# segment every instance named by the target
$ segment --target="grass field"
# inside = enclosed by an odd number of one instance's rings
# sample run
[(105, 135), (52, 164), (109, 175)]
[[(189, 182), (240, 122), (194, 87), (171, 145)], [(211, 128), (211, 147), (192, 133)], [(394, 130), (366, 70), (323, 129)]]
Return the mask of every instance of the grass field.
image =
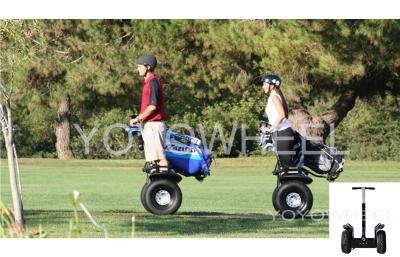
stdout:
[[(250, 157), (252, 158), (217, 159), (212, 166), (212, 176), (201, 183), (192, 178), (184, 178), (180, 184), (183, 194), (183, 203), (177, 214), (172, 216), (156, 216), (146, 213), (140, 202), (140, 191), (145, 181), (145, 175), (141, 170), (144, 160), (85, 160), (63, 161), (51, 159), (20, 159), (20, 166), (23, 188), (23, 200), (27, 225), (29, 229), (34, 230), (41, 224), (49, 237), (68, 237), (69, 223), (73, 215), (71, 201), (68, 194), (75, 190), (81, 192), (81, 200), (88, 208), (99, 223), (105, 225), (110, 237), (123, 238), (131, 236), (131, 216), (136, 215), (136, 237), (252, 237), (328, 237), (328, 181), (316, 178), (311, 186), (314, 196), (314, 206), (308, 218), (301, 220), (283, 220), (275, 214), (271, 201), (271, 196), (277, 179), (271, 173), (275, 159), (264, 157)], [(343, 173), (337, 182), (393, 182), (400, 181), (400, 162), (347, 162)], [(10, 205), (10, 187), (8, 181), (8, 171), (5, 160), (1, 160), (1, 199), (6, 205)], [(83, 228), (83, 237), (103, 237), (103, 232), (95, 228), (81, 212), (81, 224)]]

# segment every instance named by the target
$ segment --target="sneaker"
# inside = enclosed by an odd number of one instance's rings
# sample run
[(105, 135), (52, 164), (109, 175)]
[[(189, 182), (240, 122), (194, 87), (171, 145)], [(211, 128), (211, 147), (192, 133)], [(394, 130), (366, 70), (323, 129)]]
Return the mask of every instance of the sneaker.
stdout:
[(170, 172), (170, 168), (167, 166), (158, 166), (159, 172), (162, 173), (169, 173)]
[(155, 164), (151, 162), (146, 162), (144, 168), (143, 167), (143, 172), (145, 172), (149, 174), (157, 173), (158, 171), (158, 166)]

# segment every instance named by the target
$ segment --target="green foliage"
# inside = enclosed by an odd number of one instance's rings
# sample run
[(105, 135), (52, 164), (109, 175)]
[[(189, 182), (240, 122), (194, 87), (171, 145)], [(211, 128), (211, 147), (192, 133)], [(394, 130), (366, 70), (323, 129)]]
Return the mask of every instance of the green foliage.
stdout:
[[(105, 119), (109, 122), (126, 123), (127, 117), (120, 112), (137, 112), (139, 108), (142, 79), (136, 73), (136, 58), (142, 53), (154, 53), (159, 62), (156, 72), (165, 87), (169, 124), (186, 122), (195, 128), (199, 122), (205, 127), (207, 143), (210, 142), (214, 126), (217, 122), (221, 124), (227, 142), (233, 125), (245, 121), (249, 127), (247, 135), (256, 134), (256, 125), (263, 115), (264, 106), (263, 93), (259, 85), (258, 75), (269, 72), (280, 74), (283, 80), (283, 90), (289, 104), (298, 97), (309, 113), (319, 116), (334, 104), (343, 88), (357, 84), (359, 95), (358, 106), (364, 105), (370, 107), (372, 112), (364, 112), (361, 107), (356, 107), (340, 126), (338, 133), (343, 143), (356, 149), (367, 149), (368, 140), (361, 140), (351, 127), (355, 123), (360, 124), (356, 131), (363, 131), (364, 138), (384, 137), (383, 133), (390, 134), (390, 141), (383, 141), (380, 152), (389, 151), (388, 158), (399, 156), (396, 118), (387, 119), (380, 130), (376, 124), (372, 130), (368, 126), (373, 118), (370, 114), (392, 113), (392, 108), (388, 104), (382, 109), (378, 99), (400, 95), (399, 79), (400, 69), (400, 22), (396, 20), (53, 20), (26, 20), (22, 21), (0, 21), (1, 48), (0, 77), (13, 90), (17, 146), (21, 156), (55, 157), (55, 138), (54, 133), (57, 122), (57, 111), (60, 100), (66, 95), (71, 96), (71, 108), (72, 122), (82, 124), (85, 131), (89, 131), (98, 123), (105, 129)], [(100, 139), (103, 130), (97, 133), (91, 154), (85, 156), (82, 152), (83, 143), (72, 126), (72, 147), (78, 158), (117, 158), (106, 153)], [(241, 148), (240, 132), (234, 138), (232, 155), (237, 155)], [(123, 145), (124, 139), (113, 132), (115, 150)], [(383, 158), (371, 151), (366, 154), (357, 154), (358, 158)], [(224, 151), (220, 141), (216, 140), (216, 153), (222, 156)], [(256, 143), (248, 142), (248, 150), (257, 151)], [(130, 151), (123, 159), (140, 155)]]
[[(178, 116), (172, 117), (170, 121), (170, 125), (175, 125), (179, 128), (178, 124), (188, 124), (194, 131), (196, 136), (202, 140), (204, 144), (208, 147), (212, 146), (211, 150), (218, 156), (239, 156), (242, 152), (242, 148), (241, 141), (243, 132), (245, 137), (257, 135), (260, 118), (262, 120), (259, 114), (259, 109), (263, 109), (265, 105), (265, 101), (257, 95), (252, 97), (248, 92), (239, 101), (222, 101), (214, 105), (203, 108), (200, 114), (192, 113), (189, 112), (182, 117)], [(245, 154), (251, 151), (257, 150), (258, 142), (250, 140), (246, 142)], [(183, 128), (180, 132), (191, 133)], [(228, 151), (229, 146), (232, 150)]]
[[(13, 212), (9, 209), (0, 201), (0, 238), (45, 238), (49, 235), (43, 229), (42, 224), (38, 224), (38, 231), (30, 231), (27, 227), (23, 230), (17, 229), (14, 223), (15, 222)], [(73, 216), (70, 220), (69, 224), (68, 237), (71, 238), (80, 238), (85, 236), (84, 226), (82, 224), (82, 214), (78, 209), (82, 209), (86, 216), (92, 223), (96, 227), (101, 229), (104, 233), (104, 237), (107, 238), (108, 237), (108, 233), (104, 226), (99, 226), (94, 219), (86, 207), (80, 200), (78, 191), (75, 191), (69, 195), (71, 200), (73, 210), (72, 212)], [(134, 230), (132, 230), (132, 238), (134, 235)], [(134, 222), (131, 228), (134, 229)]]
[(389, 97), (383, 100), (379, 96), (365, 102), (358, 102), (356, 106), (351, 112), (346, 119), (338, 128), (335, 132), (335, 143), (339, 150), (348, 150), (349, 154), (347, 158), (358, 160), (368, 159), (371, 160), (400, 160), (400, 107), (398, 103), (399, 98)]
[(73, 208), (73, 217), (70, 221), (69, 225), (69, 233), (68, 237), (71, 238), (81, 238), (84, 233), (79, 215), (79, 210), (77, 209), (82, 209), (82, 210), (86, 216), (96, 228), (101, 229), (104, 233), (104, 237), (106, 238), (108, 237), (108, 233), (107, 229), (103, 226), (100, 226), (94, 219), (92, 215), (87, 208), (80, 200), (80, 195), (79, 191), (74, 190), (70, 195), (71, 200)]
[(71, 238), (78, 238), (82, 237), (83, 230), (82, 229), (80, 222), (79, 214), (78, 209), (79, 199), (78, 201), (78, 196), (73, 195), (75, 194), (69, 194), (70, 197), (73, 209), (73, 217), (70, 221), (69, 226), (69, 233), (68, 237)]
[(6, 207), (2, 201), (0, 201), (0, 239), (3, 238), (43, 238), (47, 237), (47, 233), (44, 232), (41, 225), (39, 225), (38, 230), (35, 232), (28, 230), (28, 228), (25, 228), (25, 230), (18, 229), (15, 225), (15, 220), (13, 212), (8, 208)]
[[(85, 155), (85, 143), (81, 135), (74, 125), (72, 129), (72, 135), (71, 146), (75, 156), (82, 158), (107, 158), (105, 159), (113, 158), (143, 158), (143, 153), (138, 148), (136, 139), (132, 137), (132, 147), (124, 154), (113, 154), (113, 151), (121, 151), (128, 148), (129, 138), (127, 134), (123, 129), (129, 121), (130, 111), (115, 108), (110, 111), (100, 114), (82, 122), (78, 121), (74, 123), (82, 129), (85, 136), (88, 138), (92, 130), (94, 133), (89, 142), (89, 153)], [(104, 140), (108, 135), (108, 140), (106, 144)], [(106, 147), (107, 144), (112, 151), (109, 151)], [(113, 128), (114, 125), (118, 127)]]

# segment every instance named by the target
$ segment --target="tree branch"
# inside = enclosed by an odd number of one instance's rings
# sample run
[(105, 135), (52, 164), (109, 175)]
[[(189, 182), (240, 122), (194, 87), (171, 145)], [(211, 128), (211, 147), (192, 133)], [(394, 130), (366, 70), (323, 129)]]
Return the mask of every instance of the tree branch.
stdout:
[(2, 82), (1, 81), (0, 79), (0, 90), (3, 94), (7, 101), (10, 97), (10, 94), (4, 86)]
[(321, 115), (320, 114), (320, 118), (328, 124), (333, 124), (336, 126), (345, 118), (348, 112), (354, 108), (356, 100), (358, 96), (356, 89), (353, 87), (346, 87), (342, 92), (340, 97), (336, 103), (327, 111)]
[(83, 55), (81, 56), (75, 60), (71, 62), (68, 63), (71, 64), (72, 64), (77, 62), (81, 60), (84, 56)]
[(294, 130), (301, 134), (303, 136), (311, 140), (318, 142), (324, 142), (328, 134), (329, 127), (324, 120), (323, 120), (318, 116), (311, 116), (307, 110), (303, 106), (299, 97), (295, 97), (297, 98), (292, 99), (291, 103), (290, 108), (289, 120)]

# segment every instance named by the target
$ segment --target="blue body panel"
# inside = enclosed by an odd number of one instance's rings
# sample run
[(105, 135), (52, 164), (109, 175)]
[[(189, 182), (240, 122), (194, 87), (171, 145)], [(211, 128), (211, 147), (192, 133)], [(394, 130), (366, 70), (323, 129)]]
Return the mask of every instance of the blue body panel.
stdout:
[(202, 171), (209, 176), (209, 165), (211, 162), (211, 155), (207, 149), (199, 147), (199, 153), (192, 153), (178, 154), (172, 151), (166, 151), (166, 155), (167, 159), (170, 163), (171, 166), (184, 173), (188, 176), (192, 176)]
[[(172, 131), (174, 140), (177, 138), (183, 139), (187, 144), (182, 144), (182, 142), (173, 144), (167, 146), (165, 151), (166, 157), (170, 164), (175, 170), (183, 175), (188, 176), (194, 176), (199, 173), (210, 175), (210, 167), (212, 160), (212, 156), (210, 151), (202, 145), (194, 142), (190, 140), (186, 140), (191, 137), (190, 136), (173, 132)], [(134, 135), (138, 133), (142, 130), (141, 126), (135, 126), (126, 128), (126, 132), (134, 134)], [(175, 148), (176, 144), (177, 144), (178, 148)]]

